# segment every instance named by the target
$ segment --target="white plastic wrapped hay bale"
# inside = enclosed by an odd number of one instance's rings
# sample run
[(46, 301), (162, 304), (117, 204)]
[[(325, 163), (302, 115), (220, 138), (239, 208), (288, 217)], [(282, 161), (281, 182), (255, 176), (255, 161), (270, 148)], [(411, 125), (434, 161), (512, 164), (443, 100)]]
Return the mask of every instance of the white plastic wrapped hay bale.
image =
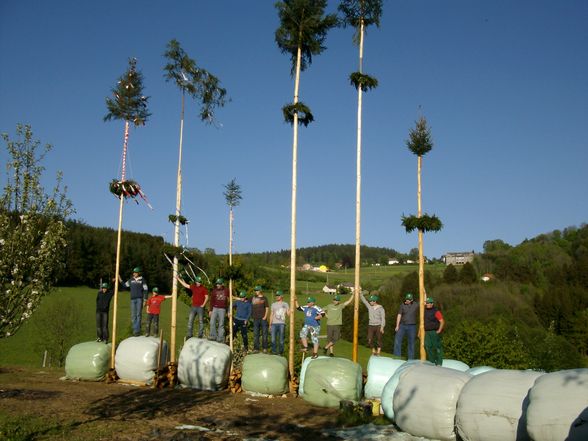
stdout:
[(433, 366), (433, 364), (427, 361), (414, 360), (410, 360), (401, 364), (387, 382), (382, 391), (381, 396), (381, 406), (385, 416), (392, 421), (394, 421), (394, 414), (393, 399), (395, 390), (398, 385), (401, 373), (414, 366), (421, 365), (428, 365)]
[(347, 359), (339, 358), (324, 357), (313, 360), (307, 366), (304, 378), (304, 384), (302, 397), (306, 401), (314, 405), (324, 407), (339, 407), (340, 400), (349, 400), (356, 401), (361, 398), (362, 388), (362, 371), (360, 365)]
[[(120, 380), (125, 381), (143, 383), (148, 385), (152, 384), (157, 368), (165, 366), (167, 362), (167, 342), (164, 341), (160, 352), (160, 338), (139, 336), (137, 337), (130, 337), (122, 341), (116, 350), (115, 359), (115, 369)], [(158, 364), (158, 356), (161, 357)]]
[(417, 365), (405, 370), (400, 375), (400, 380), (394, 394), (393, 401), (396, 425), (402, 430), (416, 436), (445, 441), (452, 441), (456, 440), (455, 423), (456, 409), (459, 395), (472, 376), (464, 372), (437, 366)]
[(536, 379), (543, 374), (532, 371), (504, 370), (497, 369), (474, 376), (463, 389), (458, 401), (456, 420), (457, 431), (464, 441), (494, 441), (525, 440), (529, 439), (526, 428), (526, 411), (528, 404), (528, 394)]
[(466, 372), (474, 376), (479, 375), (481, 374), (495, 369), (495, 368), (488, 366), (478, 366), (468, 369)]
[(442, 367), (448, 368), (456, 370), (463, 372), (467, 372), (467, 371), (470, 367), (470, 366), (463, 362), (458, 360), (448, 359), (443, 359), (442, 363)]
[(65, 372), (68, 379), (92, 381), (102, 381), (108, 370), (110, 362), (111, 344), (105, 344), (101, 342), (92, 342), (81, 343), (72, 346), (68, 352), (65, 362)]
[(371, 356), (368, 362), (367, 369), (367, 382), (365, 386), (364, 395), (366, 399), (380, 398), (382, 396), (382, 392), (388, 381), (400, 366), (401, 366), (406, 362), (403, 360), (377, 356)]
[(298, 393), (301, 397), (304, 393), (304, 381), (306, 373), (307, 367), (308, 367), (310, 363), (315, 362), (316, 360), (329, 358), (325, 356), (320, 356), (316, 359), (311, 359), (313, 358), (309, 356), (304, 359), (304, 361), (301, 367), (299, 383)]
[(241, 384), (244, 391), (249, 392), (253, 392), (271, 395), (280, 395), (288, 392), (288, 363), (285, 357), (275, 355), (263, 354), (252, 354), (246, 356), (243, 362)]
[(529, 394), (529, 405), (527, 409), (527, 430), (531, 438), (535, 441), (584, 441), (588, 440), (588, 369), (572, 369), (544, 374), (536, 380)]
[(182, 385), (196, 389), (214, 391), (223, 389), (227, 387), (232, 357), (230, 349), (226, 344), (216, 342), (197, 338), (189, 338), (185, 343), (181, 351), (178, 362), (178, 377), (179, 381)]

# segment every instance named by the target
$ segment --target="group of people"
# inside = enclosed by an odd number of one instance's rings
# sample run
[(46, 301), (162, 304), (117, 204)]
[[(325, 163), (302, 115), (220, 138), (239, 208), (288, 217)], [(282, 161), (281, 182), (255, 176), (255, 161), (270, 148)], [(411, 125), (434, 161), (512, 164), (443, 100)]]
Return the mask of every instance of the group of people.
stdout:
[[(283, 355), (284, 349), (286, 320), (292, 312), (281, 290), (277, 290), (271, 305), (260, 285), (254, 287), (254, 294), (250, 299), (245, 290), (234, 296), (233, 335), (241, 335), (243, 351), (249, 352), (248, 326), (251, 321), (253, 328), (253, 352), (269, 352), (271, 336), (271, 354)], [(178, 276), (177, 281), (191, 292), (191, 303), (186, 338), (194, 336), (194, 321), (198, 318), (198, 338), (204, 338), (204, 322), (205, 306), (210, 302), (208, 314), (210, 318), (209, 339), (225, 343), (225, 323), (231, 295), (222, 278), (216, 279), (214, 287), (209, 292), (198, 275), (190, 284)], [(309, 348), (309, 338), (312, 345), (312, 358), (318, 357), (320, 347), (319, 340), (322, 319), (326, 317), (327, 342), (323, 348), (324, 355), (334, 356), (334, 347), (341, 335), (343, 309), (352, 302), (353, 296), (343, 303), (339, 295), (335, 295), (331, 303), (322, 308), (317, 305), (315, 297), (307, 297), (305, 305), (300, 305), (295, 298), (296, 309), (304, 314), (304, 323), (299, 335), (302, 351), (307, 352)], [(135, 336), (141, 335), (142, 306), (146, 307), (147, 316), (146, 335), (150, 336), (152, 323), (156, 336), (159, 329), (159, 318), (162, 302), (171, 296), (160, 295), (157, 286), (151, 290), (151, 296), (147, 297), (148, 287), (139, 267), (135, 267), (131, 278), (122, 285), (130, 290), (132, 331)], [(414, 359), (414, 347), (416, 339), (419, 307), (411, 293), (407, 293), (397, 313), (393, 354), (400, 357), (405, 336), (408, 340), (407, 351), (408, 359)], [(425, 303), (424, 322), (424, 344), (428, 361), (438, 365), (442, 364), (443, 352), (440, 334), (444, 331), (445, 322), (442, 314), (434, 305), (434, 299), (428, 296)], [(386, 320), (385, 308), (379, 302), (379, 296), (372, 294), (367, 298), (360, 292), (361, 300), (368, 310), (368, 345), (376, 356), (380, 356)], [(103, 283), (96, 300), (97, 341), (108, 341), (108, 310), (113, 293), (108, 283)]]

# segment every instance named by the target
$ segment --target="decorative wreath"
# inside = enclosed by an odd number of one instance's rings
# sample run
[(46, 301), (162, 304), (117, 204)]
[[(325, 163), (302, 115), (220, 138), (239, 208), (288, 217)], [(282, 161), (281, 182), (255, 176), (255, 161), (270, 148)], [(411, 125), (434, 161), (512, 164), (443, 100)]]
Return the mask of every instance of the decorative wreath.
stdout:
[(414, 216), (402, 216), (402, 224), (405, 228), (408, 234), (416, 229), (424, 232), (431, 231), (436, 232), (442, 229), (443, 225), (441, 221), (437, 216), (424, 214), (420, 217)]
[(350, 83), (357, 89), (361, 88), (363, 92), (367, 92), (369, 90), (376, 88), (378, 85), (378, 81), (377, 79), (366, 74), (363, 74), (359, 72), (355, 72), (349, 75)]
[(132, 180), (128, 180), (120, 181), (114, 178), (109, 185), (109, 189), (112, 194), (119, 198), (123, 197), (126, 199), (133, 199), (138, 204), (137, 196), (144, 200), (147, 205), (152, 208), (147, 199), (140, 186), (137, 182)]
[(285, 105), (282, 109), (285, 122), (292, 124), (294, 123), (294, 115), (297, 114), (298, 116), (298, 123), (306, 127), (310, 123), (314, 121), (314, 118), (311, 112), (309, 107), (302, 102), (297, 102), (299, 103)]
[(185, 217), (181, 215), (177, 216), (173, 214), (172, 214), (168, 216), (168, 218), (170, 222), (175, 224), (177, 220), (181, 225), (185, 225), (188, 223), (188, 219)]

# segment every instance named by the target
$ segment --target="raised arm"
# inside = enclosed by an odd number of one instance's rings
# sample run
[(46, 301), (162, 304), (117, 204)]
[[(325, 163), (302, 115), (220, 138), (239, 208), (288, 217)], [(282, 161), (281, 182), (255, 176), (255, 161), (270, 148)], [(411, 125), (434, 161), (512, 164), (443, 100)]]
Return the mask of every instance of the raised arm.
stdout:
[(183, 280), (180, 276), (177, 276), (176, 278), (180, 283), (184, 287), (189, 289), (190, 287), (190, 285)]

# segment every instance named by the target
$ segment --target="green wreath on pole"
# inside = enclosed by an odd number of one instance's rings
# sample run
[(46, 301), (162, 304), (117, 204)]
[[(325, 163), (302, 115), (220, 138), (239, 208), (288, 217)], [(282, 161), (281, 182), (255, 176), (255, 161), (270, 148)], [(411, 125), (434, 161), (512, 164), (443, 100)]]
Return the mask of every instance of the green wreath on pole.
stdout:
[(442, 229), (443, 225), (441, 221), (437, 216), (425, 214), (419, 217), (414, 215), (408, 216), (402, 216), (402, 224), (405, 228), (407, 233), (410, 233), (416, 229), (420, 231), (425, 232), (431, 231), (436, 232), (440, 231)]

